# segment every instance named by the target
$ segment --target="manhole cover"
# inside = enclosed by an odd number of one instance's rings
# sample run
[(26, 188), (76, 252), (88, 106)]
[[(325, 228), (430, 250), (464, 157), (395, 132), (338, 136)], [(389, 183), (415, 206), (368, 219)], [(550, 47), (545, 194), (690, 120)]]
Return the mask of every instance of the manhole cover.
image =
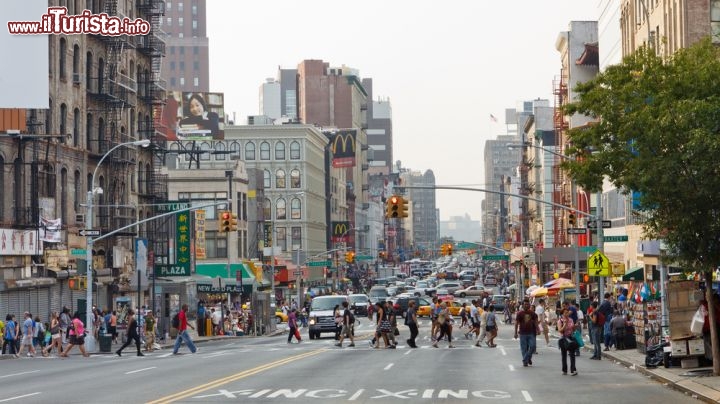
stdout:
[(695, 377), (710, 376), (714, 373), (712, 368), (706, 368), (704, 369), (696, 369), (687, 371), (686, 373), (680, 374), (680, 376), (687, 377)]

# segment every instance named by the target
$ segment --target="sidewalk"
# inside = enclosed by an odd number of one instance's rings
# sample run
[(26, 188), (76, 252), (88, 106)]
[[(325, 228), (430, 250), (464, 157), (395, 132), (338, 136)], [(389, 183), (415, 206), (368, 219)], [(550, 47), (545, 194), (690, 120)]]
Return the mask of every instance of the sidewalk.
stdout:
[[(637, 349), (619, 350), (602, 351), (602, 358), (612, 360), (628, 368), (646, 375), (672, 387), (677, 390), (685, 392), (694, 398), (708, 402), (716, 403), (720, 401), (720, 377), (713, 376), (711, 371), (708, 376), (699, 371), (699, 375), (693, 375), (693, 373), (705, 368), (684, 369), (677, 367), (665, 368), (661, 366), (656, 368), (647, 368), (645, 365), (645, 355), (637, 351)], [(589, 344), (586, 337), (586, 344), (583, 348), (584, 352), (593, 352), (593, 346)], [(557, 340), (560, 337), (551, 329), (550, 336)]]

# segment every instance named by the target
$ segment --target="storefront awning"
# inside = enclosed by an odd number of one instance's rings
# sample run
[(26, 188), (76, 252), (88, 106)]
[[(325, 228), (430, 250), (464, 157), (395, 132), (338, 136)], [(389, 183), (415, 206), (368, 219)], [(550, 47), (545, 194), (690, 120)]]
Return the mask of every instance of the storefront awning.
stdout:
[(644, 268), (642, 267), (636, 267), (630, 269), (623, 275), (622, 280), (623, 282), (636, 281), (643, 281), (644, 279)]

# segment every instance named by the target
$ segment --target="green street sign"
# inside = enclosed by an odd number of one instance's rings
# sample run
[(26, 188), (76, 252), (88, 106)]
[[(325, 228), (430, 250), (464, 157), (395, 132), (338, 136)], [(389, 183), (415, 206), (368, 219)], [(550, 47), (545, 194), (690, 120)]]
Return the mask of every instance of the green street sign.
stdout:
[(155, 277), (164, 277), (181, 276), (183, 277), (190, 276), (190, 268), (182, 265), (155, 265)]
[(368, 255), (360, 255), (355, 257), (356, 260), (373, 260), (373, 257)]
[(83, 249), (71, 249), (71, 253), (69, 253), (73, 256), (76, 256), (85, 257), (87, 253), (87, 250)]
[(593, 253), (597, 250), (597, 246), (584, 246), (579, 249), (582, 252), (589, 253)]
[(508, 260), (510, 256), (506, 255), (484, 255), (483, 258), (483, 260), (489, 261), (493, 261)]
[(619, 236), (605, 236), (604, 239), (605, 242), (627, 242), (628, 240), (628, 236), (626, 235), (623, 235)]
[(307, 265), (310, 267), (319, 267), (330, 266), (332, 262), (328, 261), (315, 261), (313, 262), (309, 262)]

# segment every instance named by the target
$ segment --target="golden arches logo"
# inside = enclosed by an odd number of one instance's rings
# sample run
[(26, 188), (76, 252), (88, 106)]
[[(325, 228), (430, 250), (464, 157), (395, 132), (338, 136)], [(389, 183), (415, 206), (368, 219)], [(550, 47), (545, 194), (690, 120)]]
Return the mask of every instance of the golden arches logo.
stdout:
[[(336, 134), (333, 143), (333, 154), (338, 155), (354, 155), (356, 150), (355, 141), (355, 132), (347, 132), (345, 133), (340, 133)], [(342, 146), (339, 153), (338, 145)]]
[(347, 223), (341, 222), (339, 222), (335, 224), (333, 234), (335, 236), (341, 236), (345, 235), (348, 231), (348, 227)]

